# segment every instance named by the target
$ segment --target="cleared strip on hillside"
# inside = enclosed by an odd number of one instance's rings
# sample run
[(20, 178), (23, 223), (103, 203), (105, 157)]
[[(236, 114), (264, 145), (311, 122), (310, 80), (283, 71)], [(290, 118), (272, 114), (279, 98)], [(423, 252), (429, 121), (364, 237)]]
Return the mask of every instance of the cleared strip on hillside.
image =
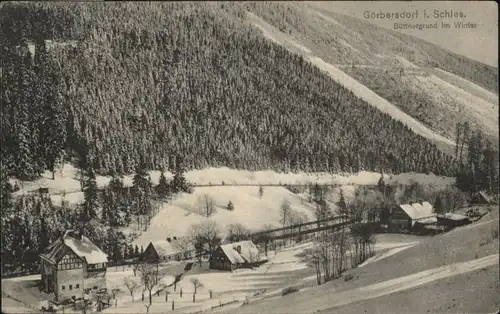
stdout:
[[(389, 114), (392, 118), (401, 122), (408, 126), (414, 132), (435, 142), (439, 142), (448, 145), (455, 146), (454, 142), (444, 137), (437, 134), (424, 125), (407, 114), (386, 100), (379, 96), (368, 88), (345, 73), (336, 67), (315, 56), (311, 53), (305, 53), (305, 51), (310, 51), (310, 49), (294, 49), (290, 47), (290, 43), (296, 43), (297, 39), (291, 39), (289, 35), (278, 31), (271, 25), (264, 21), (259, 17), (254, 14), (249, 13), (248, 15), (252, 23), (261, 30), (265, 37), (281, 45), (295, 53), (300, 53), (309, 59), (310, 62), (324, 71), (338, 83), (347, 89), (351, 91), (358, 97), (385, 113)], [(301, 43), (300, 47), (305, 47)]]
[(437, 134), (412, 117), (407, 114), (368, 88), (339, 69), (332, 65), (317, 57), (309, 56), (310, 61), (321, 69), (325, 71), (336, 81), (341, 85), (350, 90), (357, 96), (383, 112), (388, 114), (393, 118), (405, 124), (417, 134), (432, 140), (448, 144), (454, 146), (454, 142), (444, 137)]
[(447, 82), (456, 86), (473, 95), (498, 106), (499, 102), (499, 96), (470, 81), (451, 73), (438, 68), (429, 69), (434, 75), (442, 79)]

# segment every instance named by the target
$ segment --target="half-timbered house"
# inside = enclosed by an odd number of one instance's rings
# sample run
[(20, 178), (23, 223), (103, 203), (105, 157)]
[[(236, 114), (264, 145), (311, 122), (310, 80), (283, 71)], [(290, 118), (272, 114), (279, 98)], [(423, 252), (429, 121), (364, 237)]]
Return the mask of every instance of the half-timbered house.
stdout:
[(67, 230), (63, 236), (48, 246), (40, 256), (41, 260), (41, 267), (42, 287), (45, 292), (55, 294), (55, 299), (59, 301), (74, 298), (78, 299), (83, 297), (85, 292), (90, 291), (95, 294), (101, 290), (106, 289), (106, 279), (107, 255), (86, 237), (73, 230)]

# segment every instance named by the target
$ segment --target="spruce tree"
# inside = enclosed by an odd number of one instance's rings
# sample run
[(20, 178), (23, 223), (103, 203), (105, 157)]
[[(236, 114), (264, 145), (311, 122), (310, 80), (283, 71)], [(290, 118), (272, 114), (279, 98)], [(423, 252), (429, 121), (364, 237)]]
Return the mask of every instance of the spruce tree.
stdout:
[(49, 233), (46, 222), (44, 218), (41, 218), (40, 223), (40, 236), (39, 234), (40, 249), (38, 253), (38, 254), (42, 253), (45, 249), (50, 243), (49, 237)]
[(434, 205), (434, 212), (437, 214), (444, 214), (445, 212), (444, 207), (440, 196), (439, 194), (436, 198)]
[(498, 162), (498, 153), (494, 150), (490, 141), (487, 141), (482, 153), (482, 161), (480, 165), (481, 181), (481, 188), (491, 191), (498, 189), (498, 168), (497, 170)]
[(347, 214), (347, 206), (344, 195), (342, 190), (340, 188), (340, 194), (338, 202), (336, 203), (337, 207), (337, 209), (340, 215), (344, 215)]
[(146, 171), (144, 166), (140, 166), (136, 168), (136, 173), (133, 178), (132, 197), (132, 202), (134, 211), (137, 216), (139, 228), (142, 228), (145, 220), (149, 223), (149, 218), (152, 214), (151, 191), (151, 187), (147, 172)]
[(7, 167), (3, 164), (0, 164), (0, 198), (1, 196), (0, 204), (1, 208), (2, 216), (11, 210), (13, 206), (12, 199), (13, 188), (8, 179)]
[(128, 258), (133, 258), (134, 256), (134, 248), (132, 244), (129, 244), (127, 249), (128, 251)]
[(111, 198), (111, 193), (113, 193), (109, 191), (109, 187), (103, 190), (103, 201), (101, 213), (101, 222), (106, 225), (112, 225), (110, 211), (113, 206)]
[(171, 191), (169, 183), (168, 183), (163, 171), (162, 170), (160, 177), (158, 187), (157, 185), (156, 190), (160, 198), (166, 198), (168, 199), (170, 197)]
[(171, 189), (173, 193), (189, 192), (189, 187), (187, 181), (184, 176), (183, 168), (179, 168), (175, 171), (173, 179), (171, 183)]
[(88, 222), (92, 219), (97, 218), (97, 213), (99, 206), (99, 201), (97, 184), (95, 174), (93, 169), (89, 168), (87, 172), (87, 176), (84, 187), (84, 200), (82, 213), (80, 218), (80, 222), (84, 223)]
[(44, 45), (41, 45), (37, 57), (38, 61), (37, 68), (37, 97), (39, 102), (38, 107), (40, 108), (37, 121), (37, 126), (40, 136), (40, 155), (47, 167), (52, 173), (52, 178), (54, 179), (56, 165), (62, 160), (64, 147), (66, 142), (66, 132), (67, 116), (64, 107), (65, 102), (63, 95), (66, 91), (62, 81), (61, 73), (59, 73), (59, 67), (54, 59), (43, 49)]
[(34, 99), (33, 80), (35, 76), (31, 66), (29, 58), (23, 58), (20, 62), (18, 70), (18, 82), (17, 91), (18, 95), (16, 100), (18, 106), (15, 124), (16, 125), (15, 140), (15, 157), (14, 161), (16, 166), (16, 173), (21, 180), (31, 180), (37, 177), (40, 172), (39, 165), (36, 161), (36, 152), (38, 144), (34, 141), (32, 130), (32, 110)]

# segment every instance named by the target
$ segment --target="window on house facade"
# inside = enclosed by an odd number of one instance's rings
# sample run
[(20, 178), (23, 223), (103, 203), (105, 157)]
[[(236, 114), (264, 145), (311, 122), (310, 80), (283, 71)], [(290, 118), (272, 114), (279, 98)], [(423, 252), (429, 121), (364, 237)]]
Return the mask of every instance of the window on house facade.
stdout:
[(75, 287), (75, 289), (79, 289), (79, 284), (76, 284)]
[(69, 285), (69, 289), (70, 291), (74, 288), (73, 287), (72, 285)]
[(65, 286), (63, 284), (62, 286), (62, 290), (65, 290)]
[(99, 287), (95, 286), (93, 288), (94, 290), (98, 290), (96, 289)]

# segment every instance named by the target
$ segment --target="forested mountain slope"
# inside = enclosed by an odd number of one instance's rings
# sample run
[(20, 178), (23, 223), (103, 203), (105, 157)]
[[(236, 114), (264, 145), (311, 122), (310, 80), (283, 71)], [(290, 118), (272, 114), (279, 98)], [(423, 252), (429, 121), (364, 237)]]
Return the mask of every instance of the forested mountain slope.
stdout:
[[(3, 3), (0, 9), (2, 28), (2, 164), (8, 167), (9, 172), (21, 178), (34, 178), (45, 168), (52, 168), (61, 157), (76, 154), (85, 168), (89, 166), (101, 173), (130, 172), (140, 163), (148, 168), (175, 167), (181, 157), (186, 168), (224, 165), (237, 168), (318, 171), (357, 171), (362, 170), (402, 172), (414, 171), (448, 175), (455, 173), (455, 163), (426, 140), (353, 95), (302, 58), (267, 40), (245, 21), (245, 4), (221, 3), (116, 3), (112, 5), (91, 3)], [(35, 41), (35, 56), (27, 52), (25, 39)]]
[[(451, 139), (456, 138), (456, 124), (466, 122), (474, 129), (481, 130), (492, 143), (498, 143), (498, 69), (467, 58), (420, 39), (373, 25), (365, 21), (326, 10), (314, 2), (301, 3), (297, 2), (249, 2), (244, 5), (251, 11), (308, 49), (310, 53), (341, 69), (346, 73), (437, 133)], [(457, 92), (457, 87), (465, 92)], [(457, 76), (443, 74), (451, 73)]]

